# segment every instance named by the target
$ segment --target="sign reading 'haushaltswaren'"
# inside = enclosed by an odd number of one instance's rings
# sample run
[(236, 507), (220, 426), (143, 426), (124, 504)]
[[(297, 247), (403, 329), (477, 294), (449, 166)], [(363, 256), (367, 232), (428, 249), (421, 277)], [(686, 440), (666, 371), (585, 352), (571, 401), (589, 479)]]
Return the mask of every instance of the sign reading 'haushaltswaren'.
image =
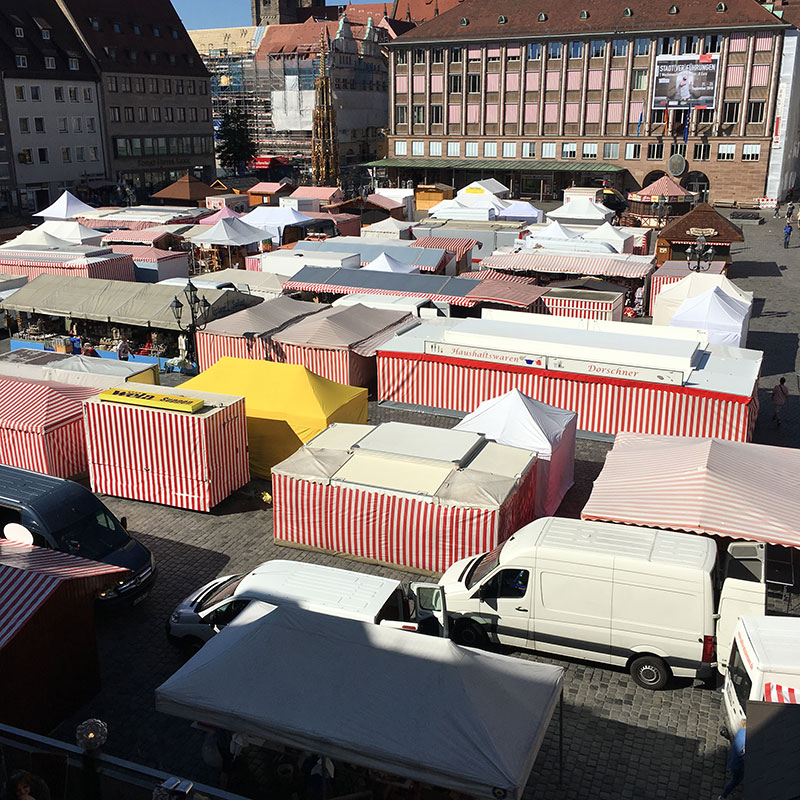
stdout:
[(119, 389), (108, 389), (98, 395), (100, 400), (119, 403), (137, 405), (154, 408), (173, 410), (192, 413), (202, 410), (204, 403), (203, 399), (182, 396), (151, 393), (153, 392)]

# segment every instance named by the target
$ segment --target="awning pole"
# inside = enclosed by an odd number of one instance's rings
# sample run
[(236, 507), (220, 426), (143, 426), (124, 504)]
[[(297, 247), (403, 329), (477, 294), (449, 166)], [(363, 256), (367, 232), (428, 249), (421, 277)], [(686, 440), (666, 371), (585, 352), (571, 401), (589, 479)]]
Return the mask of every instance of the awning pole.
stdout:
[(563, 764), (564, 760), (563, 753), (563, 730), (564, 724), (563, 720), (564, 708), (564, 696), (563, 683), (562, 683), (559, 706), (559, 774), (558, 785), (561, 786), (563, 779)]

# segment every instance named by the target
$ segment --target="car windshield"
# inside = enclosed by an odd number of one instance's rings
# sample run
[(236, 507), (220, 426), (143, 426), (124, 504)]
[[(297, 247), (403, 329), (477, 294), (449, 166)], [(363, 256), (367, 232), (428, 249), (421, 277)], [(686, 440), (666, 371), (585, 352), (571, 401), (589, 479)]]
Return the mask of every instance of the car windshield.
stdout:
[(482, 556), (474, 563), (466, 577), (465, 582), (467, 589), (471, 589), (475, 585), (480, 582), (492, 571), (499, 565), (500, 555), (504, 542)]
[(222, 583), (215, 586), (204, 596), (200, 597), (196, 610), (199, 612), (211, 607), (234, 594), (244, 576), (242, 575), (233, 575)]
[(52, 533), (57, 549), (89, 559), (100, 560), (127, 544), (131, 539), (116, 519), (104, 508), (101, 508)]

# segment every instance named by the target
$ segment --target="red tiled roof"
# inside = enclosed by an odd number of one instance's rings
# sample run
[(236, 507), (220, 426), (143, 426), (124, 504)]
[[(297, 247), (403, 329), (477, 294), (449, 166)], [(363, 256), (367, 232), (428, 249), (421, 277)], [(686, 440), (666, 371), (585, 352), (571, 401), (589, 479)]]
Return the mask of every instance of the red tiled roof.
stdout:
[[(339, 21), (315, 20), (311, 18), (300, 24), (269, 25), (258, 48), (256, 59), (263, 60), (270, 54), (303, 52), (307, 53), (318, 53), (320, 45), (320, 37), (323, 33), (327, 34), (328, 41), (336, 36), (339, 25)], [(356, 22), (351, 23), (353, 38), (362, 40), (364, 33), (364, 27)]]
[[(584, 20), (580, 19), (581, 4), (546, 0), (533, 8), (528, 0), (503, 0), (493, 3), (482, 0), (465, 0), (448, 11), (399, 37), (393, 44), (470, 40), (507, 42), (514, 37), (545, 38), (555, 36), (579, 37), (599, 33), (623, 35), (627, 32), (683, 29), (697, 31), (714, 28), (787, 27), (784, 23), (754, 0), (726, 0), (725, 12), (715, 12), (711, 0), (609, 0), (603, 3), (589, 3), (586, 7), (590, 15)], [(625, 8), (633, 10), (631, 16), (622, 16)], [(677, 5), (678, 14), (670, 14), (669, 9)], [(461, 25), (462, 18), (468, 19), (468, 25)], [(546, 15), (540, 22), (539, 13)], [(505, 17), (506, 23), (498, 22)]]
[[(410, 21), (418, 24), (431, 19), (459, 5), (462, 0), (398, 0), (393, 19), (401, 21)], [(374, 24), (378, 24), (382, 17), (391, 15), (393, 6), (393, 0), (383, 3), (351, 4), (346, 7), (345, 12), (349, 21), (366, 24), (368, 18), (372, 17)]]

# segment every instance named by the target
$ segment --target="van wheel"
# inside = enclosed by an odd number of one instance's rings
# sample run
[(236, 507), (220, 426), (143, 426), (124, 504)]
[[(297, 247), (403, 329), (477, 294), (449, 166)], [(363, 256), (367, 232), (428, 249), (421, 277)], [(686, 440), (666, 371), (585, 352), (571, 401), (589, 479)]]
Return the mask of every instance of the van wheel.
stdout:
[(634, 681), (641, 687), (653, 690), (658, 690), (664, 688), (671, 678), (671, 672), (664, 660), (657, 656), (647, 655), (633, 659), (630, 665), (629, 670)]
[(471, 621), (463, 621), (456, 624), (452, 637), (455, 642), (461, 645), (476, 648), (486, 648), (490, 642), (484, 629), (476, 623)]

